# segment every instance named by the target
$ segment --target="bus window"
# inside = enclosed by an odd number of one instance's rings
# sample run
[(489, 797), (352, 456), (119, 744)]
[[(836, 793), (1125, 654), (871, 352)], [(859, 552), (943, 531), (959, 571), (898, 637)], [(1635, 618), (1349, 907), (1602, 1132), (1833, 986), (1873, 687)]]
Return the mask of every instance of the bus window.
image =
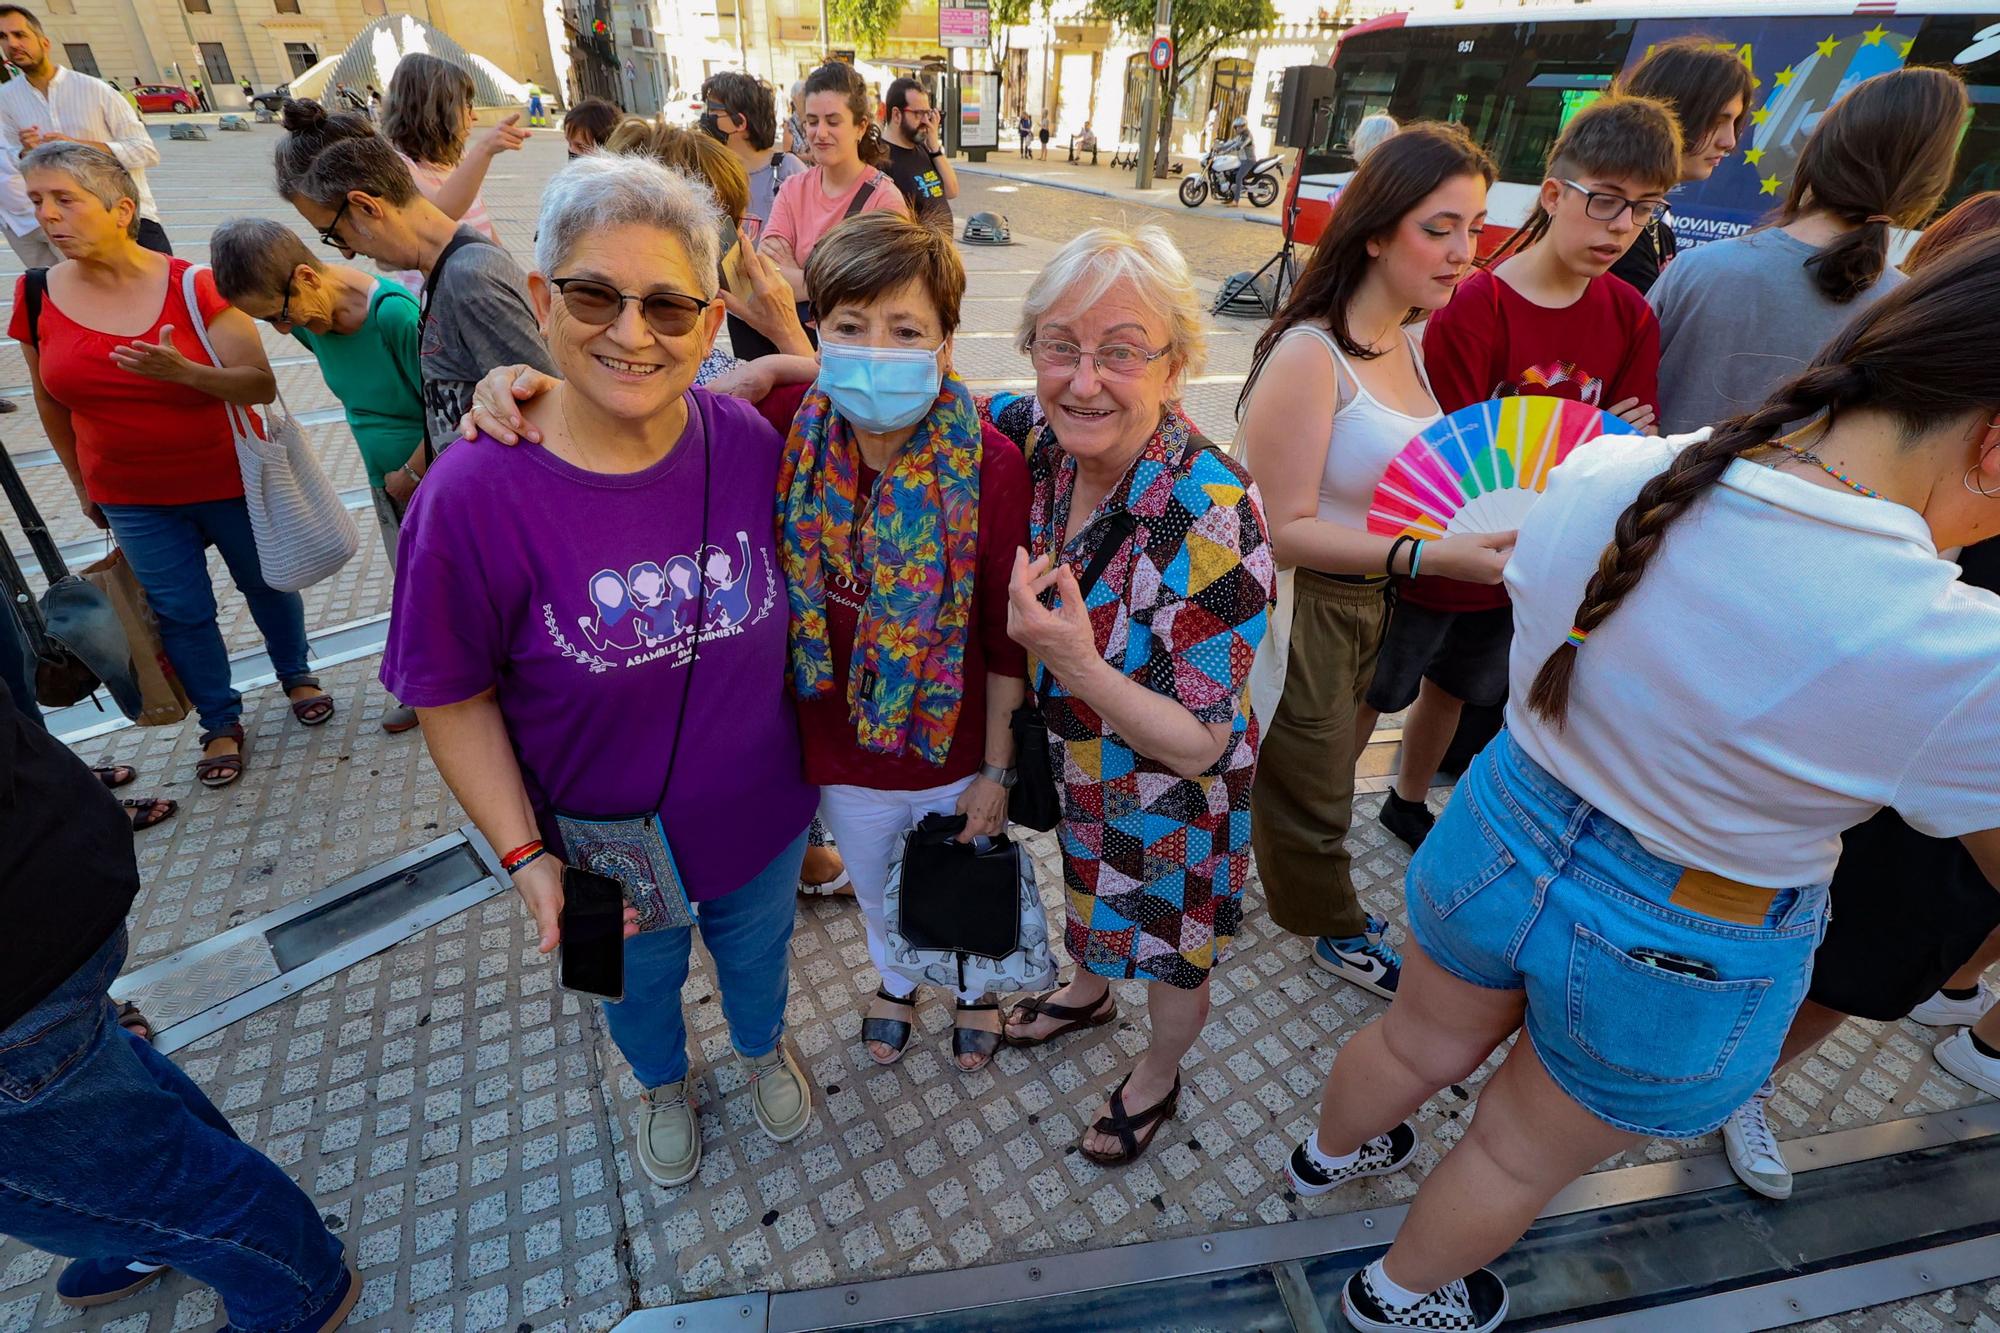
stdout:
[(1555, 69), (1543, 66), (1529, 78), (1516, 103), (1513, 119), (1507, 130), (1498, 164), (1502, 179), (1524, 182), (1541, 178), (1549, 149), (1574, 114), (1604, 94), (1615, 72), (1608, 69)]
[[(1960, 143), (1954, 177), (1940, 210), (1947, 210), (1972, 195), (2000, 188), (2000, 51), (1986, 34), (2000, 28), (1999, 15), (1989, 12), (1982, 15), (1938, 15), (1928, 19), (1905, 58), (1908, 65), (1932, 65), (1955, 69), (1965, 77), (1972, 107), (1969, 123)], [(1957, 57), (1964, 55), (1976, 57), (1965, 65), (1957, 65)]]

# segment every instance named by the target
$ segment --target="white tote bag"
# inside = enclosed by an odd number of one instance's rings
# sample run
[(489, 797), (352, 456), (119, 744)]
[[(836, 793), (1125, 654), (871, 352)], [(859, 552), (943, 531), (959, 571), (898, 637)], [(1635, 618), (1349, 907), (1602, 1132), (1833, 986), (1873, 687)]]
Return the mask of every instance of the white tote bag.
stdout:
[[(265, 436), (258, 436), (250, 409), (226, 403), (243, 482), (251, 527), (263, 578), (271, 588), (297, 592), (335, 574), (359, 549), (359, 529), (281, 397), (265, 410)], [(196, 295), (196, 276), (204, 267), (191, 265), (184, 271), (183, 294), (192, 325), (212, 365), (222, 365), (207, 334)]]

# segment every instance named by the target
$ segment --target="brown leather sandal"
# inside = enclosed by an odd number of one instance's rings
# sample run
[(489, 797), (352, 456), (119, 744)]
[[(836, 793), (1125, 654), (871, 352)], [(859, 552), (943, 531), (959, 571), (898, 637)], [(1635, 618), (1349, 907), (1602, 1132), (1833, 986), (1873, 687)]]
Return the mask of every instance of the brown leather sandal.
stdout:
[(1098, 1119), (1091, 1128), (1097, 1133), (1117, 1136), (1121, 1143), (1120, 1151), (1110, 1153), (1098, 1152), (1079, 1145), (1079, 1152), (1087, 1159), (1102, 1166), (1125, 1166), (1137, 1161), (1146, 1151), (1162, 1126), (1175, 1115), (1181, 1086), (1178, 1074), (1168, 1095), (1152, 1107), (1131, 1116), (1126, 1110), (1122, 1094), (1130, 1078), (1129, 1072), (1110, 1095), (1109, 1102), (1112, 1114)]
[(166, 798), (142, 798), (123, 799), (121, 803), (127, 810), (134, 832), (158, 825), (178, 812), (177, 802)]
[(227, 727), (203, 733), (198, 742), (205, 748), (212, 741), (225, 738), (234, 739), (239, 746), (236, 753), (202, 757), (196, 764), (196, 779), (202, 786), (212, 789), (227, 787), (240, 779), (244, 770), (245, 731), (239, 722)]
[(116, 1016), (120, 1025), (148, 1044), (153, 1042), (155, 1035), (154, 1027), (135, 1002), (129, 1001), (117, 1002)]
[[(1003, 1016), (1001, 1039), (1007, 1045), (1020, 1048), (1042, 1045), (1078, 1030), (1102, 1026), (1117, 1019), (1118, 1011), (1112, 992), (1107, 988), (1104, 996), (1089, 1008), (1052, 1003), (1051, 998), (1057, 991), (1029, 997), (1012, 1006)], [(1025, 1025), (1045, 1016), (1063, 1020), (1059, 1026), (1042, 1037), (1018, 1037), (1011, 1029), (1018, 1023)]]
[(92, 771), (107, 789), (114, 789), (127, 785), (136, 779), (137, 774), (135, 769), (128, 765), (117, 764), (92, 767)]
[(317, 678), (308, 676), (295, 679), (285, 684), (291, 710), (294, 716), (303, 726), (312, 727), (322, 725), (333, 717), (336, 710), (336, 701), (325, 692), (298, 699), (289, 699), (289, 691), (298, 688), (321, 688)]

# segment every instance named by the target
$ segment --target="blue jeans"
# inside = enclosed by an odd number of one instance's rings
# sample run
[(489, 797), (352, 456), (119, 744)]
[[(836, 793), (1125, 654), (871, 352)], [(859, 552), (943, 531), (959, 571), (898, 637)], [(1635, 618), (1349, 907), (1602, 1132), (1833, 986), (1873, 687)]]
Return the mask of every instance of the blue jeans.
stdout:
[[(1466, 982), (1493, 989), (1526, 990), (1525, 1032), (1551, 1076), (1573, 1100), (1614, 1128), (1665, 1138), (1692, 1138), (1712, 1131), (1756, 1091), (1774, 1068), (1784, 1036), (1808, 988), (1812, 958), (1827, 925), (1826, 885), (1739, 892), (1735, 921), (1694, 909), (1702, 878), (1649, 852), (1624, 827), (1584, 801), (1536, 763), (1503, 730), (1476, 758), (1412, 863), (1406, 882), (1409, 927), (1429, 959)], [(1713, 979), (1648, 963), (1649, 952), (1714, 972)]]
[(239, 498), (180, 505), (103, 505), (103, 512), (157, 618), (167, 656), (198, 713), (205, 735), (226, 729), (240, 721), (243, 700), (232, 684), (229, 657), (217, 620), (217, 607), (204, 550), (216, 546), (263, 636), (278, 679), (288, 685), (307, 675), (308, 644), (301, 596), (278, 591), (264, 583), (244, 499)]
[(1247, 155), (1240, 160), (1234, 172), (1233, 198), (1240, 201), (1244, 198), (1245, 187), (1255, 165), (1254, 160)]
[[(746, 1058), (757, 1059), (776, 1049), (783, 1034), (789, 979), (789, 954), (806, 833), (802, 833), (750, 882), (722, 897), (696, 903), (697, 926), (712, 960), (722, 1008), (735, 1051)], [(680, 993), (688, 976), (692, 928), (654, 930), (625, 941), (625, 1000), (604, 1006), (611, 1035), (642, 1086), (650, 1088), (683, 1080), (689, 1069)]]
[(344, 1271), (341, 1242), (328, 1232), (313, 1201), (272, 1161), (239, 1140), (222, 1114), (178, 1067), (118, 1025), (106, 995), (127, 953), (122, 927), (86, 964), (0, 1036), (0, 1232), (52, 1253), (74, 1257), (131, 1257), (172, 1266), (216, 1288), (226, 1306), (231, 1329), (246, 1333), (317, 1330), (330, 1311)]

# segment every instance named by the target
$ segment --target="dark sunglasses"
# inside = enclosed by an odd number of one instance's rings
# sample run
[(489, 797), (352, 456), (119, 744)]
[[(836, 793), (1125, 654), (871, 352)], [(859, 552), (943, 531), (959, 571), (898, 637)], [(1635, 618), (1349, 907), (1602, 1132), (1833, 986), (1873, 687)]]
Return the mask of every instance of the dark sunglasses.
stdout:
[(352, 197), (345, 198), (331, 221), (326, 227), (319, 230), (320, 239), (326, 244), (338, 249), (351, 249), (340, 237), (338, 233), (341, 223), (352, 204)]
[(694, 329), (701, 314), (712, 302), (673, 292), (658, 292), (642, 295), (621, 292), (605, 284), (588, 279), (570, 277), (551, 279), (551, 285), (557, 289), (569, 314), (583, 323), (595, 326), (608, 326), (618, 319), (626, 302), (636, 302), (648, 326), (659, 337), (680, 337)]

